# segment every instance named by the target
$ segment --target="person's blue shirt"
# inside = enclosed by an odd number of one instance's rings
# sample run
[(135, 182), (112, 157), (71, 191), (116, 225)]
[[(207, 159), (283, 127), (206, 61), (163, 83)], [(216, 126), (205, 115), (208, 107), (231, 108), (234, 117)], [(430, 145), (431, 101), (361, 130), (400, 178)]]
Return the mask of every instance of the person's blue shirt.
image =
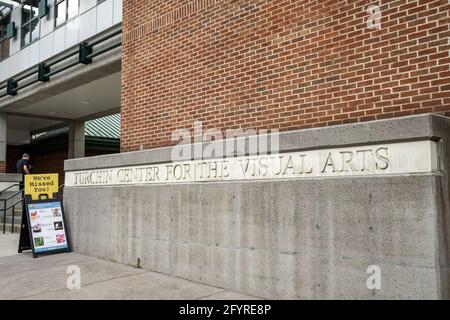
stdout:
[(25, 159), (20, 159), (17, 163), (16, 168), (17, 166), (17, 173), (25, 175), (27, 173), (24, 170), (24, 166), (26, 166), (29, 170), (29, 160)]

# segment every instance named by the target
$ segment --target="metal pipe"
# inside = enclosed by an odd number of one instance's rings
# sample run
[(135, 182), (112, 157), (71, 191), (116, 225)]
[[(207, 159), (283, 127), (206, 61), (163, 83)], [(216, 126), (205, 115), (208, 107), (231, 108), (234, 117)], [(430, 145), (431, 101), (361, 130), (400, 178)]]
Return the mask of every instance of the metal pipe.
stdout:
[(23, 198), (22, 198), (13, 205), (16, 205), (22, 202), (23, 200)]
[(0, 190), (0, 195), (4, 192), (14, 187), (19, 186), (19, 184), (15, 183), (17, 184), (13, 184), (5, 189), (4, 188), (1, 192)]
[(121, 46), (122, 42), (120, 40), (120, 42), (112, 44), (101, 49), (96, 52), (94, 52), (86, 57), (89, 59), (89, 58), (93, 58), (105, 53), (113, 49)]
[[(122, 28), (120, 28), (95, 40), (88, 45), (92, 47), (97, 45), (105, 41), (122, 33)], [(57, 59), (49, 62), (46, 65), (50, 67), (60, 63), (73, 56), (79, 53), (79, 49), (77, 48), (63, 55)], [(121, 40), (119, 42), (109, 45), (89, 55), (88, 58), (93, 58), (103, 54), (122, 45)], [(78, 60), (74, 62), (50, 72), (44, 76), (50, 77), (57, 74), (75, 66), (79, 64)], [(23, 75), (15, 79), (17, 82), (25, 79), (29, 77), (38, 72), (37, 68), (33, 69)], [(16, 92), (40, 81), (37, 79), (18, 86), (15, 90)], [(3, 84), (0, 88), (0, 90), (7, 88), (7, 84)], [(9, 95), (5, 93), (0, 95), (0, 99)]]
[(25, 79), (38, 72), (38, 70), (30, 70), (29, 72), (17, 78), (14, 79), (17, 81), (17, 82)]
[(75, 66), (79, 64), (79, 63), (80, 62), (76, 61), (72, 63), (50, 72), (51, 73), (47, 74), (45, 75), (49, 77), (55, 75), (59, 73)]
[(122, 33), (122, 28), (118, 28), (120, 29), (114, 31), (109, 34), (107, 34), (89, 43), (90, 46), (95, 46), (109, 39)]
[(23, 192), (23, 190), (20, 191), (10, 196), (9, 198), (5, 199), (6, 201), (10, 200)]
[(49, 68), (50, 67), (59, 63), (76, 54), (78, 54), (78, 49), (71, 51), (57, 59), (57, 60), (52, 61), (46, 64)]
[(36, 80), (33, 80), (22, 85), (17, 87), (18, 88), (13, 89), (17, 92), (19, 90), (23, 89), (40, 81), (38, 79), (34, 79)]
[(3, 205), (3, 218), (4, 216), (3, 223), (3, 234), (7, 233), (6, 232), (6, 200), (4, 200)]
[(14, 233), (15, 219), (15, 205), (13, 205), (12, 210), (12, 219), (11, 232)]

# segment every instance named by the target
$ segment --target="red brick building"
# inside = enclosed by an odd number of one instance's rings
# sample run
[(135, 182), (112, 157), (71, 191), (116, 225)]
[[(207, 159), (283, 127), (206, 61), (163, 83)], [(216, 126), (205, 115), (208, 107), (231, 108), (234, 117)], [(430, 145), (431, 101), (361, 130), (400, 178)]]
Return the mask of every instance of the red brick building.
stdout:
[[(62, 171), (63, 154), (65, 174), (64, 203), (73, 251), (253, 296), (274, 299), (448, 299), (450, 295), (450, 28), (449, 0), (334, 0), (125, 0), (81, 1), (55, 3), (49, 16), (32, 1), (0, 1), (7, 13), (0, 19), (0, 41), (8, 46), (9, 56), (0, 61), (0, 172), (5, 166), (7, 147), (29, 144), (33, 133), (69, 127), (53, 155), (32, 153), (42, 163), (38, 171)], [(193, 129), (201, 121), (203, 130), (276, 129), (282, 132), (227, 139), (225, 157), (222, 153), (224, 144), (203, 140), (204, 144), (187, 145), (186, 157), (179, 159), (178, 148), (159, 148), (179, 144), (171, 138), (178, 129)], [(121, 113), (120, 153), (91, 157), (85, 132), (87, 121)], [(67, 4), (72, 21), (62, 21), (56, 13)], [(16, 35), (1, 30), (13, 30), (12, 21), (21, 28)], [(369, 280), (377, 273), (381, 284), (372, 286)], [(270, 151), (259, 147), (270, 137)], [(39, 22), (40, 32), (26, 32)]]
[[(309, 1), (287, 0), (238, 0), (150, 1), (130, 0), (124, 2), (122, 68), (122, 151), (129, 151), (171, 145), (171, 133), (177, 128), (192, 128), (193, 120), (202, 121), (204, 128), (275, 128), (282, 131), (366, 121), (424, 113), (450, 114), (450, 72), (449, 39), (450, 5), (447, 0), (405, 1)], [(368, 24), (374, 17), (368, 7), (373, 4), (380, 6), (380, 28), (369, 28)]]

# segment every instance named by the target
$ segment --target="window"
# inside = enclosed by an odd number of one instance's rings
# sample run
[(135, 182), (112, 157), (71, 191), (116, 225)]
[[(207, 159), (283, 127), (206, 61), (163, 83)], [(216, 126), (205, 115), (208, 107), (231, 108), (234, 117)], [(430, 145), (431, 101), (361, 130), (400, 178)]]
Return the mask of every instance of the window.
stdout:
[(8, 57), (9, 57), (9, 40), (7, 37), (7, 27), (10, 21), (10, 16), (1, 19), (0, 22), (0, 61)]
[(22, 15), (21, 38), (21, 46), (24, 47), (39, 39), (40, 35), (40, 23), (38, 15), (39, 11), (38, 8), (39, 0), (26, 0), (22, 8)]
[(75, 17), (79, 14), (79, 0), (55, 0), (55, 27), (58, 27)]

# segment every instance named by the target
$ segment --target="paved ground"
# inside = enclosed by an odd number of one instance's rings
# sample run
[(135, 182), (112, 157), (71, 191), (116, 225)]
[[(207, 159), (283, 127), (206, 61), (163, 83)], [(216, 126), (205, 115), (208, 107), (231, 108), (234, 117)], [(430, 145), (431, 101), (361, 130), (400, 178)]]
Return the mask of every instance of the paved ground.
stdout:
[(14, 234), (9, 233), (5, 234), (1, 234), (0, 232), (0, 257), (5, 257), (15, 255), (17, 255), (18, 246), (19, 238), (19, 234), (16, 233)]
[[(98, 299), (139, 299), (144, 300), (173, 299), (177, 300), (186, 299), (252, 299), (254, 298), (233, 292), (189, 281), (114, 263), (74, 253), (45, 256), (33, 259), (30, 253), (17, 254), (17, 236), (0, 235), (0, 300), (7, 299), (42, 299), (46, 300), (69, 299), (79, 299), (83, 300)], [(72, 265), (79, 266), (81, 273), (81, 290), (69, 290), (66, 285), (69, 275), (66, 270)]]

